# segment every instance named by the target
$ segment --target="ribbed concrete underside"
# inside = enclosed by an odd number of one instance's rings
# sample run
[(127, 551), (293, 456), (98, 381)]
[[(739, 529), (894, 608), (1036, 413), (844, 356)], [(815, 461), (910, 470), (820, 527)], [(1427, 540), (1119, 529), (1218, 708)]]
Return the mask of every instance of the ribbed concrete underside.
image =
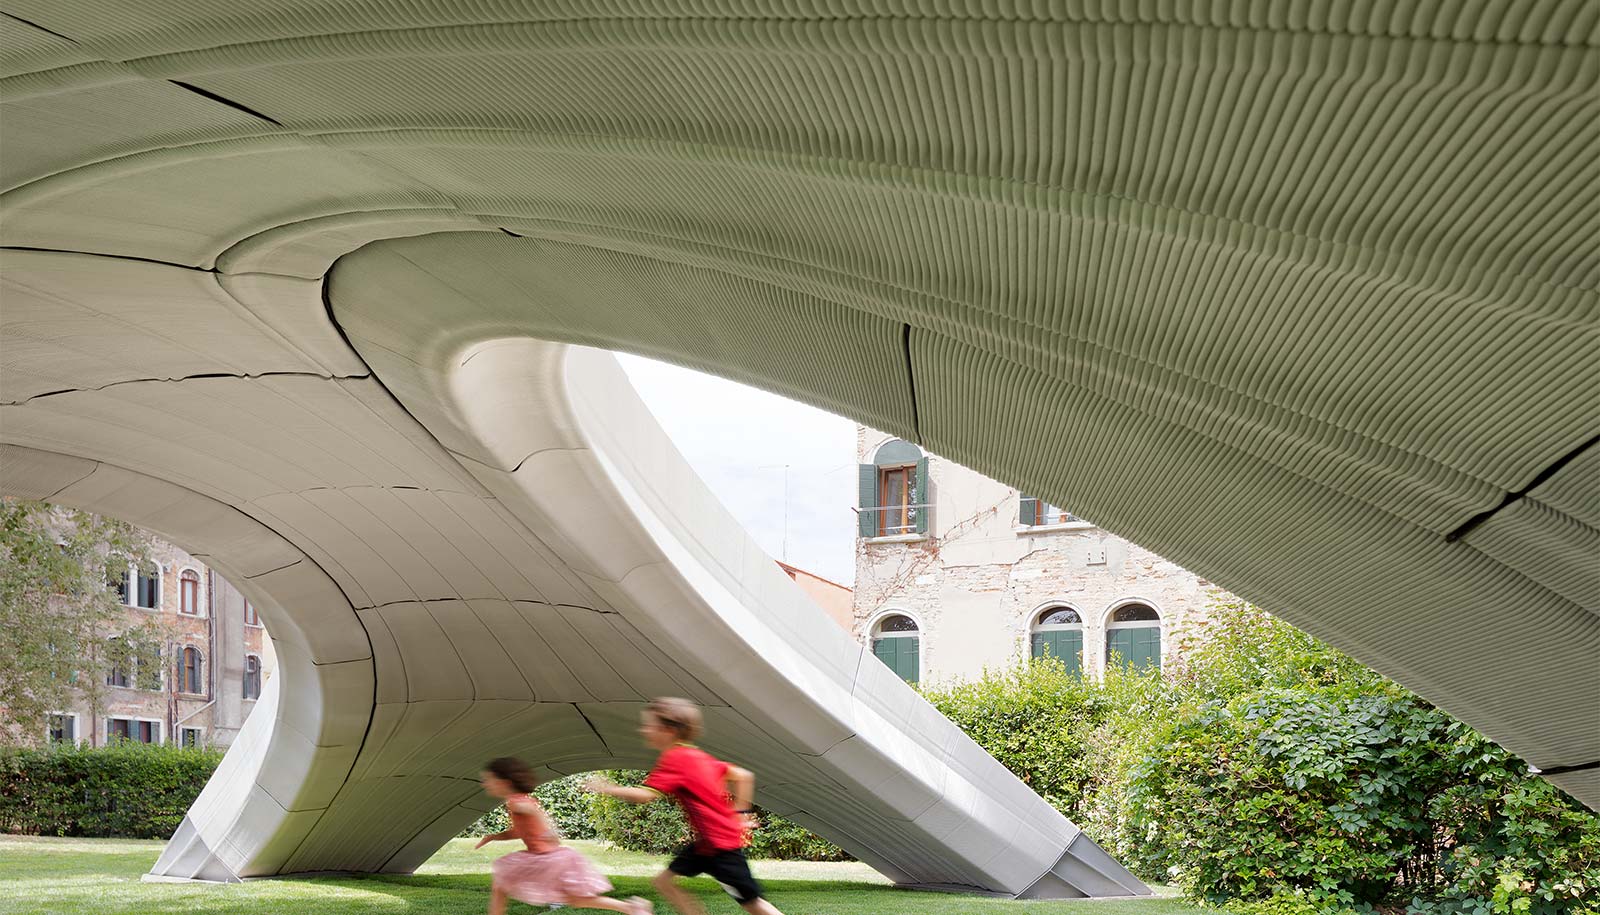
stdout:
[[(673, 611), (728, 622), (658, 530), (629, 565), (606, 567), (601, 546), (570, 541), (585, 511), (637, 541), (653, 522), (630, 514), (615, 451), (596, 445), (606, 408), (583, 426), (542, 340), (633, 350), (757, 384), (870, 423), (1067, 506), (1255, 601), (1412, 687), (1544, 769), (1600, 761), (1600, 386), (1596, 166), (1598, 7), (1574, 0), (1501, 4), (845, 2), (273, 3), (4, 1), (0, 144), (4, 255), (0, 411), (7, 491), (52, 496), (147, 522), (212, 558), (258, 598), (287, 659), (277, 728), (261, 738), (306, 765), (260, 771), (255, 803), (277, 805), (275, 841), (247, 849), (202, 842), (241, 873), (414, 867), (472, 810), (470, 778), (487, 735), (517, 730), (520, 749), (570, 768), (624, 759), (631, 703), (658, 689), (687, 692), (728, 708), (729, 748), (805, 757), (856, 726), (763, 719), (759, 684), (810, 674), (849, 646), (814, 645), (793, 667), (710, 686), (691, 645), (651, 654), (666, 612), (639, 596), (670, 591)], [(856, 834), (858, 805), (868, 764), (837, 759), (792, 775), (792, 806), (902, 880), (1024, 890), (1074, 841), (1057, 823), (1014, 875), (951, 846), (951, 823)], [(471, 658), (399, 665), (409, 653), (503, 641), (525, 630), (550, 644), (506, 651), (502, 665), (599, 644), (632, 645), (660, 675), (640, 680), (597, 660), (563, 678), (545, 663), (480, 684)], [(418, 807), (400, 844), (374, 841), (360, 811)], [(567, 453), (588, 453), (580, 491), (606, 504), (559, 503)], [(1553, 778), (1595, 807), (1594, 769)], [(950, 750), (925, 748), (880, 766), (900, 775)], [(871, 692), (850, 668), (841, 709)], [(911, 823), (923, 795), (886, 802)]]

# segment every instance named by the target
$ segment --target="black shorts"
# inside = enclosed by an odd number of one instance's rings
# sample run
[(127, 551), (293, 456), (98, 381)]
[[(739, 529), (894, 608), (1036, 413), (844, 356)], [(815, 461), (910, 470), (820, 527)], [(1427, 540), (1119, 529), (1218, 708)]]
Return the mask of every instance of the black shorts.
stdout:
[(702, 855), (692, 844), (681, 849), (668, 865), (668, 870), (679, 876), (692, 877), (704, 874), (714, 878), (734, 900), (742, 905), (764, 898), (763, 888), (752, 875), (743, 850), (724, 850)]

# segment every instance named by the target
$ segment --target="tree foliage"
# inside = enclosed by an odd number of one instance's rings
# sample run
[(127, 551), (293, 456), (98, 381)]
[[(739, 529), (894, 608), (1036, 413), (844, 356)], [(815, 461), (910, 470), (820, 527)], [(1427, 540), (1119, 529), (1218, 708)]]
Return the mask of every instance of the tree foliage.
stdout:
[(128, 626), (120, 598), (108, 586), (108, 581), (132, 566), (148, 565), (148, 537), (127, 523), (31, 501), (4, 499), (0, 501), (0, 731), (16, 737), (41, 733), (47, 713), (70, 707), (75, 693), (81, 693), (96, 712), (101, 704), (108, 671), (125, 670), (133, 677), (158, 677), (160, 637), (154, 620)]
[(1103, 683), (1082, 682), (1047, 660), (929, 696), (989, 751), (1090, 832), (1092, 837), (1145, 878), (1176, 882), (1192, 897), (1252, 915), (1375, 912), (1557, 915), (1600, 912), (1600, 820), (1488, 739), (1415, 695), (1313, 638), (1246, 604), (1217, 607), (1205, 638), (1164, 672), (1109, 671)]

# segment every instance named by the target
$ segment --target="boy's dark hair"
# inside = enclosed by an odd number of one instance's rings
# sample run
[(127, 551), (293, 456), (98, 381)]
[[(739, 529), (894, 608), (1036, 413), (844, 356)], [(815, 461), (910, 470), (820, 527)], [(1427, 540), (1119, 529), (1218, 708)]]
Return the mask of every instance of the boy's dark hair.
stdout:
[(703, 721), (700, 709), (695, 703), (685, 699), (674, 697), (661, 697), (651, 701), (646, 709), (664, 727), (678, 735), (679, 740), (693, 741), (698, 739), (703, 729)]
[(521, 793), (530, 793), (538, 786), (539, 780), (533, 769), (520, 759), (513, 757), (501, 757), (492, 760), (484, 766), (485, 770), (496, 776), (509, 782)]

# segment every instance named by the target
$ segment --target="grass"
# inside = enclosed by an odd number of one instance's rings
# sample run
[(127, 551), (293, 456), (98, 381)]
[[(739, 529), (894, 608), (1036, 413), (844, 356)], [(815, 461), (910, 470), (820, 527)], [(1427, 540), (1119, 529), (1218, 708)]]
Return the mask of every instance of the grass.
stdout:
[[(258, 880), (235, 885), (143, 883), (140, 878), (154, 863), (164, 843), (156, 840), (67, 839), (0, 835), (0, 913), (7, 915), (143, 915), (150, 913), (215, 913), (219, 915), (383, 915), (462, 915), (484, 911), (489, 897), (488, 862), (511, 847), (503, 844), (474, 852), (471, 840), (453, 840), (411, 876), (381, 875)], [(774, 903), (788, 915), (1174, 915), (1199, 911), (1158, 887), (1158, 897), (1126, 900), (1023, 902), (898, 890), (862, 864), (758, 861), (753, 865)], [(653, 897), (647, 882), (664, 860), (588, 842), (572, 842), (611, 877), (619, 894)], [(714, 915), (734, 915), (740, 911), (710, 880), (693, 884)], [(545, 911), (513, 904), (514, 915)], [(660, 912), (670, 911), (656, 898)]]

